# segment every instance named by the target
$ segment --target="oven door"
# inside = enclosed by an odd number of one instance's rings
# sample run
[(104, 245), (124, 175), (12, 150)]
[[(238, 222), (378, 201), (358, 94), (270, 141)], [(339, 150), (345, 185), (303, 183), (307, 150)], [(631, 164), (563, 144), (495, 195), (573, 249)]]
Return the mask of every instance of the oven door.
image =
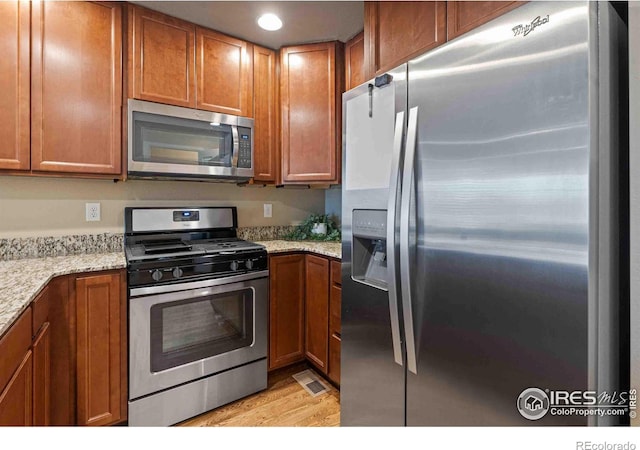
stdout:
[(130, 315), (129, 394), (130, 400), (263, 358), (267, 356), (268, 274), (264, 271), (219, 279), (135, 289), (130, 289), (129, 310)]

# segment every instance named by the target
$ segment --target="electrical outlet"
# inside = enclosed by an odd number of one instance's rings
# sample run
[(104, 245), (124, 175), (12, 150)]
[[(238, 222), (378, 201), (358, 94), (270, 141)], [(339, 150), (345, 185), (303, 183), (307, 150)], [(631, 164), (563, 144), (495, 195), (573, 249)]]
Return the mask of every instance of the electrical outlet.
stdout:
[(101, 221), (100, 203), (86, 203), (86, 221)]
[(263, 204), (264, 210), (264, 217), (267, 218), (271, 218), (272, 216), (272, 204)]

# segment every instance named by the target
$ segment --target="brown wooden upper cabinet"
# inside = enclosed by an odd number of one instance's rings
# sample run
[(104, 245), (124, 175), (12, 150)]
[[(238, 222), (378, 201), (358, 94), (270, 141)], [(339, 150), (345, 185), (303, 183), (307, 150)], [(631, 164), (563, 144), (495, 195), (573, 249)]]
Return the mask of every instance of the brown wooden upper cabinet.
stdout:
[(364, 17), (365, 22), (364, 41), (365, 53), (364, 57), (367, 79), (385, 72), (420, 54), (440, 45), (446, 41), (446, 2), (442, 1), (431, 2), (415, 1), (393, 1), (389, 2), (365, 2)]
[(363, 83), (367, 78), (365, 77), (364, 56), (364, 32), (361, 32), (350, 40), (345, 45), (345, 92)]
[(499, 16), (525, 3), (518, 1), (449, 1), (447, 4), (447, 39), (450, 40)]
[(321, 43), (281, 48), (281, 98), (282, 120), (281, 126), (282, 144), (282, 184), (332, 184), (339, 183), (341, 138), (341, 108), (343, 47), (341, 43), (335, 42)]
[(257, 46), (254, 46), (253, 56), (254, 86), (254, 181), (274, 183), (278, 180), (278, 167), (279, 167), (277, 130), (278, 108), (278, 100), (277, 91), (278, 87), (277, 76), (277, 53), (273, 50)]
[(0, 87), (2, 91), (0, 98), (0, 160), (0, 169), (29, 170), (30, 166), (30, 15), (31, 3), (27, 1), (2, 1), (0, 5), (0, 52), (3, 56), (0, 60)]
[(248, 43), (202, 27), (196, 27), (196, 52), (197, 108), (227, 114), (249, 117), (253, 117), (253, 45)]
[(128, 97), (179, 106), (196, 108), (195, 33), (195, 25), (142, 7), (128, 5), (128, 47), (129, 51), (128, 72)]
[(122, 5), (115, 2), (46, 2), (32, 3), (31, 104), (31, 167), (34, 171), (57, 172), (71, 172), (93, 174), (121, 174), (122, 38)]
[(142, 7), (129, 5), (128, 10), (129, 85), (128, 96), (132, 98), (247, 117), (253, 117), (253, 46), (249, 43)]
[(122, 7), (119, 3), (71, 2), (21, 2), (0, 2), (0, 46), (4, 57), (0, 63), (0, 87), (3, 93), (0, 99), (0, 169), (58, 173), (119, 175), (121, 171), (122, 40)]

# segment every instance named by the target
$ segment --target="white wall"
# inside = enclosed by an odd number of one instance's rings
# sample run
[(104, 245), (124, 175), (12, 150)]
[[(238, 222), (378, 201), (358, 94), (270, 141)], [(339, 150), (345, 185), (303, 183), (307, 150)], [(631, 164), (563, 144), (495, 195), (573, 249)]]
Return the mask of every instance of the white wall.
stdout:
[[(288, 225), (297, 223), (311, 213), (322, 213), (325, 209), (324, 190), (305, 190), (239, 187), (234, 184), (151, 180), (133, 180), (115, 183), (109, 180), (96, 180), (10, 176), (0, 176), (0, 238), (9, 237), (37, 236), (108, 232), (123, 232), (124, 206), (205, 206), (230, 205), (238, 207), (238, 221), (240, 227), (275, 225)], [(98, 222), (85, 222), (85, 202), (100, 202), (102, 219)], [(273, 207), (273, 218), (263, 218), (263, 203), (271, 203)]]

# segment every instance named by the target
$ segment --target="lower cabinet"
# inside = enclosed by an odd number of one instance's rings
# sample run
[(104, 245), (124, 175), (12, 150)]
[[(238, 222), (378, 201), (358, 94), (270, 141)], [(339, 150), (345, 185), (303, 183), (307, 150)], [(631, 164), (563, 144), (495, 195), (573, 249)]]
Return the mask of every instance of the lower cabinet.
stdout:
[(323, 257), (311, 255), (306, 255), (305, 267), (306, 271), (305, 300), (305, 355), (322, 373), (327, 374), (328, 348), (329, 287), (329, 260)]
[(269, 343), (269, 370), (285, 366), (304, 360), (304, 305), (305, 283), (305, 262), (303, 254), (291, 254), (287, 255), (269, 256), (270, 284)]
[(32, 415), (33, 408), (32, 399), (32, 353), (30, 350), (25, 354), (24, 358), (0, 396), (0, 425), (7, 426), (27, 426), (32, 425), (33, 418)]
[(126, 331), (126, 280), (124, 271), (111, 271), (54, 278), (0, 339), (0, 425), (18, 426), (31, 425), (110, 425), (126, 420), (127, 406), (126, 374), (127, 370)]
[(109, 273), (105, 274), (84, 276), (75, 278), (76, 306), (76, 342), (77, 346), (76, 357), (77, 383), (77, 425), (107, 425), (121, 421), (126, 413), (123, 400), (126, 396), (122, 380), (123, 368), (126, 362), (122, 360), (122, 347), (124, 343), (122, 338), (121, 325), (127, 319), (124, 315), (125, 306), (121, 298), (121, 273)]
[(18, 426), (33, 425), (33, 360), (31, 348), (32, 338), (32, 310), (29, 306), (0, 339), (0, 425), (7, 426)]
[(270, 370), (286, 366), (305, 359), (337, 385), (340, 380), (340, 304), (341, 300), (340, 275), (340, 262), (317, 255), (296, 253), (270, 256), (270, 319), (269, 366)]

